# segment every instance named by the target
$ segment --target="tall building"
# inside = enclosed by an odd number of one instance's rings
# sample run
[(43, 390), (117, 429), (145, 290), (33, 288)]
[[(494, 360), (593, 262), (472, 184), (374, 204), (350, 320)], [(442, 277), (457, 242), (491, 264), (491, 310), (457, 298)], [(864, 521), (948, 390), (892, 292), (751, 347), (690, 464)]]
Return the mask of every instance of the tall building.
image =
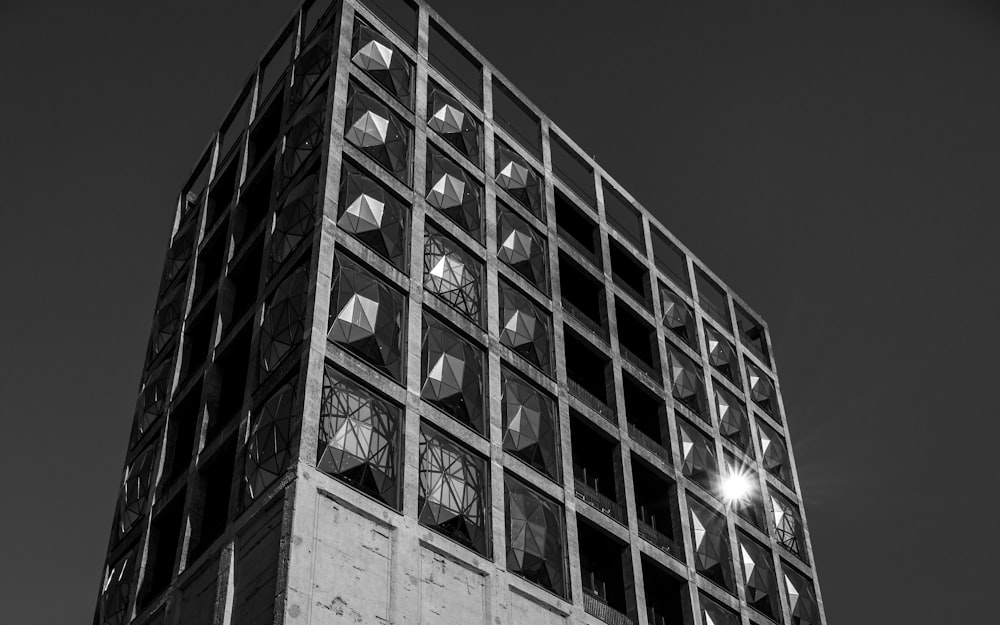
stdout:
[(428, 6), (400, 0), (314, 0), (297, 12), (251, 76), (179, 195), (95, 618), (100, 625), (430, 624), (515, 625), (570, 623), (728, 625), (823, 624), (822, 606), (767, 326), (756, 314)]

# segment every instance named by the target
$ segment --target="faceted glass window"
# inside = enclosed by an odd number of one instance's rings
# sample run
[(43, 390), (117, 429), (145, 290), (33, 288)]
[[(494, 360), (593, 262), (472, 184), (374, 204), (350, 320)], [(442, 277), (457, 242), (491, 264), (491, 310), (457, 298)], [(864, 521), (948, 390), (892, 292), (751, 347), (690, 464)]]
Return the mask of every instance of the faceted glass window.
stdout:
[(544, 220), (541, 183), (540, 177), (528, 163), (509, 147), (498, 141), (496, 147), (495, 159), (497, 184), (523, 205), (534, 215), (540, 219)]
[(428, 223), (425, 231), (424, 248), (424, 286), (426, 290), (436, 295), (457, 311), (477, 324), (481, 321), (483, 290), (483, 263)]
[(392, 95), (408, 108), (412, 108), (413, 64), (385, 37), (360, 20), (356, 20), (352, 41), (352, 61)]
[(134, 580), (134, 552), (130, 551), (112, 565), (108, 565), (105, 569), (102, 580), (98, 621), (98, 625), (124, 625), (130, 621), (129, 608), (132, 588)]
[(779, 614), (777, 585), (771, 552), (741, 531), (737, 531), (743, 574), (743, 581), (748, 605), (771, 618), (776, 618)]
[(285, 135), (282, 158), (282, 171), (284, 184), (290, 181), (301, 167), (315, 152), (318, 146), (322, 144), (325, 136), (324, 124), (326, 105), (325, 94), (319, 94), (296, 115)]
[(703, 593), (699, 593), (699, 596), (702, 609), (702, 617), (703, 625), (740, 625), (741, 621), (739, 615), (710, 598), (709, 596)]
[(777, 477), (788, 485), (792, 484), (791, 466), (786, 445), (782, 437), (772, 428), (758, 420), (758, 427), (761, 445), (762, 458), (764, 469)]
[(507, 282), (500, 280), (500, 343), (516, 352), (545, 373), (551, 375), (552, 353), (552, 328), (551, 315)]
[(305, 332), (307, 300), (309, 281), (308, 270), (304, 267), (300, 267), (287, 276), (277, 288), (266, 305), (261, 328), (261, 365), (264, 372), (273, 372), (287, 354), (295, 348), (302, 339)]
[(503, 446), (504, 450), (537, 469), (554, 480), (559, 480), (560, 469), (557, 415), (553, 400), (520, 377), (504, 367), (501, 371), (501, 405), (504, 433)]
[(343, 230), (349, 233), (399, 269), (405, 271), (408, 236), (408, 206), (374, 179), (352, 164), (345, 161), (341, 177), (337, 224)]
[(718, 478), (718, 461), (715, 451), (713, 441), (694, 426), (682, 420), (678, 420), (678, 432), (682, 462), (682, 473), (691, 480), (713, 494)]
[(480, 122), (467, 111), (458, 100), (453, 97), (443, 89), (429, 82), (427, 125), (434, 130), (451, 145), (476, 165), (481, 167), (481, 142), (482, 130)]
[(346, 482), (398, 511), (401, 504), (400, 454), (402, 449), (401, 409), (327, 365), (324, 372), (324, 382), (320, 418), (317, 463), (317, 468), (326, 474)]
[(729, 476), (736, 475), (741, 476), (749, 483), (749, 491), (741, 497), (734, 498), (727, 501), (729, 507), (745, 520), (762, 531), (766, 531), (766, 515), (763, 505), (763, 491), (760, 485), (759, 474), (753, 464), (746, 463), (741, 460), (737, 460), (736, 456), (727, 450), (724, 453), (725, 470), (724, 475)]
[(273, 274), (292, 254), (309, 235), (316, 220), (316, 210), (319, 176), (318, 170), (314, 169), (286, 194), (281, 207), (275, 211), (270, 244), (270, 273)]
[(481, 434), (485, 433), (483, 398), (484, 370), (482, 350), (474, 346), (434, 319), (424, 314), (421, 357), (421, 397)]
[(142, 384), (137, 404), (132, 440), (137, 442), (149, 429), (165, 412), (168, 399), (171, 369), (169, 362), (165, 362), (148, 373)]
[(412, 140), (412, 129), (383, 103), (360, 86), (351, 83), (349, 88), (345, 128), (345, 137), (348, 142), (355, 146), (388, 170), (394, 176), (402, 182), (409, 184), (410, 174), (410, 151)]
[(194, 226), (187, 226), (184, 231), (175, 235), (168, 253), (161, 282), (160, 292), (161, 296), (186, 269), (193, 255), (195, 234)]
[(707, 421), (706, 401), (705, 388), (701, 369), (688, 358), (676, 350), (668, 348), (668, 353), (670, 364), (670, 378), (672, 397), (703, 419)]
[(301, 53), (295, 63), (290, 102), (293, 109), (303, 102), (314, 86), (322, 82), (326, 83), (327, 71), (330, 66), (333, 53), (332, 44), (332, 39), (329, 33), (323, 33), (308, 49)]
[(705, 330), (709, 361), (712, 366), (729, 380), (739, 385), (740, 381), (738, 359), (735, 349), (730, 342), (708, 324), (705, 324)]
[(425, 424), (420, 429), (419, 458), (419, 482), (418, 517), (421, 524), (431, 528), (487, 557), (490, 553), (489, 513), (490, 509), (489, 476), (486, 461), (474, 453), (437, 430)]
[(681, 297), (665, 286), (661, 284), (660, 289), (662, 312), (662, 324), (688, 345), (698, 348), (695, 317), (692, 309)]
[(701, 574), (731, 592), (735, 589), (726, 518), (694, 500), (689, 500), (692, 536), (695, 556), (695, 568)]
[(505, 475), (507, 566), (509, 570), (561, 596), (566, 594), (563, 516), (563, 511), (560, 505), (509, 475)]
[(130, 531), (138, 520), (144, 516), (146, 507), (152, 488), (155, 476), (153, 472), (157, 457), (155, 444), (146, 448), (135, 457), (132, 462), (127, 465), (123, 476), (118, 499), (118, 513), (117, 530), (119, 538)]
[(497, 206), (498, 249), (497, 254), (498, 258), (541, 290), (548, 294), (547, 275), (548, 259), (545, 238), (525, 221), (516, 215), (499, 200)]
[(782, 567), (786, 591), (788, 597), (789, 611), (791, 618), (791, 625), (820, 625), (819, 609), (814, 586), (812, 581), (800, 574), (789, 566), (783, 563)]
[(753, 452), (749, 420), (743, 402), (727, 391), (717, 387), (715, 391), (715, 398), (717, 411), (719, 418), (719, 429), (722, 436), (736, 445), (745, 453), (752, 456)]
[(164, 300), (163, 304), (157, 311), (154, 317), (151, 343), (148, 361), (153, 361), (159, 356), (175, 336), (180, 327), (181, 319), (183, 315), (185, 293), (183, 288), (178, 288)]
[(396, 380), (401, 380), (402, 372), (405, 313), (404, 296), (384, 283), (372, 273), (343, 254), (337, 254), (334, 260), (333, 277), (331, 291), (327, 338)]
[(775, 416), (780, 418), (777, 401), (776, 391), (770, 377), (763, 373), (759, 368), (748, 362), (747, 365), (747, 373), (750, 389), (751, 400), (770, 415)]
[(783, 496), (772, 493), (770, 497), (774, 513), (776, 536), (778, 543), (793, 553), (801, 557), (806, 555), (802, 548), (803, 538), (801, 517), (797, 506)]
[(438, 210), (477, 240), (481, 240), (483, 213), (481, 209), (484, 193), (481, 185), (461, 167), (434, 147), (428, 149), (427, 176), (427, 203)]
[(766, 332), (762, 324), (749, 315), (741, 306), (736, 305), (736, 319), (741, 341), (750, 351), (766, 364), (769, 364), (769, 354), (766, 336)]
[(296, 393), (293, 385), (289, 382), (276, 391), (264, 404), (257, 414), (251, 419), (245, 453), (244, 482), (246, 501), (256, 499), (291, 466), (297, 446), (301, 421), (298, 414)]

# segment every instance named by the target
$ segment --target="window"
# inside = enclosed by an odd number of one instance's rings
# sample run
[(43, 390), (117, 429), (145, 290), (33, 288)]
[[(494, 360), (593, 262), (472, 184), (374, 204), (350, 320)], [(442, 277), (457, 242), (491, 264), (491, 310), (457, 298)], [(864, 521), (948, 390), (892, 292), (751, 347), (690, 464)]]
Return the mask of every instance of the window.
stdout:
[(509, 474), (504, 474), (505, 498), (506, 502), (505, 517), (506, 525), (507, 569), (561, 596), (566, 596), (566, 564), (564, 549), (563, 507)]
[(508, 368), (502, 367), (501, 372), (501, 408), (504, 432), (503, 445), (504, 450), (520, 459), (554, 480), (558, 480), (561, 472), (560, 465), (558, 419), (554, 400)]
[(516, 141), (531, 152), (537, 159), (542, 160), (540, 119), (524, 105), (510, 90), (494, 77), (493, 84), (493, 120)]
[(484, 355), (482, 349), (475, 346), (425, 312), (423, 319), (423, 338), (421, 354), (421, 397), (480, 434), (486, 434), (484, 408)]
[(596, 207), (596, 194), (593, 170), (580, 156), (554, 133), (550, 133), (550, 144), (553, 170), (557, 177), (563, 182), (583, 201), (591, 207)]
[(605, 212), (608, 222), (619, 232), (636, 244), (640, 252), (645, 253), (645, 241), (642, 218), (640, 212), (628, 201), (615, 190), (606, 180), (603, 185)]
[(429, 43), (429, 60), (431, 67), (441, 72), (450, 83), (476, 104), (481, 106), (482, 102), (483, 82), (481, 65), (458, 44), (445, 30), (432, 20), (430, 24)]

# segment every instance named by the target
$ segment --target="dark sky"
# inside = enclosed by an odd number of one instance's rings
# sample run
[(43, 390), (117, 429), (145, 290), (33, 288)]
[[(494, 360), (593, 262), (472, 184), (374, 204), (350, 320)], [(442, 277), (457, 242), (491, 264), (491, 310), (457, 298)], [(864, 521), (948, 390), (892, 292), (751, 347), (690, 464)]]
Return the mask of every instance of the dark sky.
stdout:
[[(770, 323), (829, 622), (848, 624), (994, 622), (997, 573), (997, 423), (997, 212), (1000, 207), (1000, 7), (991, 2), (911, 0), (760, 1), (624, 3), (521, 0), (487, 3), (439, 0), (435, 7)], [(52, 625), (90, 622), (176, 193), (254, 62), (297, 3), (292, 1), (46, 2), (0, 0), (0, 186), (3, 190), (2, 337), (3, 551), (4, 622)]]

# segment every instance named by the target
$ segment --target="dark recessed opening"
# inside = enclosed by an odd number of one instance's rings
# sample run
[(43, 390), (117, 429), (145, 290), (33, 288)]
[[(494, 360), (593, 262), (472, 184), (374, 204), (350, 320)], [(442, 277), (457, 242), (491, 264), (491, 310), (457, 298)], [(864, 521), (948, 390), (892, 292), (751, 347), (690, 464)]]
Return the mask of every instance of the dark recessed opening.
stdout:
[(681, 539), (681, 524), (678, 499), (678, 492), (676, 483), (661, 472), (647, 465), (634, 455), (632, 461), (633, 480), (640, 535), (646, 540), (672, 556), (684, 561), (684, 553)]
[(217, 284), (225, 261), (227, 249), (227, 241), (225, 223), (217, 231), (209, 242), (203, 247), (198, 259), (193, 301), (196, 304)]
[(385, 24), (410, 45), (415, 47), (417, 40), (417, 8), (406, 0), (361, 0), (362, 4), (374, 13), (377, 18)]
[(649, 287), (648, 272), (645, 266), (641, 263), (631, 254), (614, 241), (609, 241), (609, 249), (612, 273), (612, 277), (616, 285), (622, 288), (636, 299), (639, 303), (648, 308), (648, 295)]
[[(623, 390), (627, 420), (630, 427), (638, 430), (642, 436), (647, 437), (657, 448), (649, 450), (666, 457), (669, 448), (666, 415), (666, 408), (664, 402), (649, 391), (647, 387), (623, 373)], [(647, 441), (638, 441), (644, 443)]]
[(257, 228), (267, 215), (272, 192), (274, 156), (272, 155), (241, 192), (237, 211), (238, 219), (234, 225), (234, 237), (239, 244)]
[(278, 93), (271, 101), (264, 112), (259, 115), (249, 137), (247, 170), (251, 172), (276, 141), (280, 134), (283, 98), (283, 93)]
[(216, 177), (208, 197), (206, 228), (211, 228), (227, 208), (235, 196), (236, 182), (239, 164), (239, 159), (234, 159), (228, 165), (224, 171)]
[(473, 58), (439, 26), (431, 20), (429, 38), (429, 50), (428, 54), (430, 65), (443, 74), (451, 84), (481, 107), (483, 86), (482, 71), (480, 64)]
[(181, 534), (185, 491), (181, 491), (170, 503), (166, 505), (152, 521), (150, 529), (149, 547), (144, 579), (137, 599), (140, 609), (146, 606), (169, 585), (175, 569), (179, 540)]
[(671, 625), (690, 622), (690, 609), (688, 605), (688, 592), (687, 583), (648, 558), (642, 557), (642, 568), (648, 625)]
[(236, 452), (236, 438), (231, 436), (215, 453), (202, 469), (198, 471), (199, 499), (192, 523), (194, 529), (189, 560), (192, 561), (202, 554), (225, 529), (227, 523)]
[(218, 385), (218, 400), (209, 417), (207, 438), (212, 438), (228, 424), (238, 417), (243, 403), (247, 380), (248, 363), (250, 354), (251, 326), (247, 324), (219, 356), (216, 361), (215, 372)]
[(574, 478), (596, 492), (614, 502), (619, 500), (615, 478), (614, 455), (616, 444), (591, 427), (587, 422), (586, 418), (571, 409), (571, 441), (573, 457)]
[(579, 198), (592, 207), (596, 206), (596, 194), (594, 177), (592, 168), (572, 149), (562, 141), (554, 133), (550, 133), (550, 144), (553, 170), (556, 175), (579, 196)]
[(619, 344), (622, 349), (622, 356), (632, 364), (635, 365), (658, 381), (659, 371), (658, 365), (659, 361), (656, 351), (657, 342), (655, 330), (627, 306), (616, 300), (615, 306), (618, 330)]
[(560, 284), (563, 302), (566, 312), (601, 336), (606, 336), (603, 309), (605, 305), (604, 291), (600, 284), (587, 272), (580, 267), (565, 254), (559, 253), (560, 271)]
[(730, 329), (730, 323), (727, 303), (725, 293), (709, 278), (700, 271), (696, 271), (696, 276), (698, 291), (698, 301), (708, 314), (728, 330)]
[(565, 240), (584, 253), (599, 266), (601, 265), (597, 235), (597, 224), (576, 207), (572, 202), (558, 191), (554, 194), (557, 227), (560, 234)]
[(645, 247), (642, 218), (640, 212), (628, 201), (618, 193), (605, 181), (603, 187), (604, 195), (605, 213), (609, 224), (613, 226), (615, 230), (624, 235), (635, 243), (641, 251), (645, 252)]
[(198, 316), (188, 322), (185, 330), (184, 351), (184, 360), (181, 378), (183, 380), (202, 367), (213, 345), (211, 338), (212, 325), (214, 313), (214, 301), (210, 301)]
[(492, 84), (493, 88), (493, 117), (495, 122), (506, 131), (520, 144), (534, 154), (537, 158), (541, 160), (541, 131), (539, 118), (522, 103), (513, 93), (494, 77)]
[[(621, 544), (613, 538), (578, 515), (578, 533), (580, 549), (580, 562), (586, 612), (608, 622), (629, 622), (626, 620), (616, 620), (615, 616), (622, 619), (627, 612), (623, 567), (629, 555), (627, 547)], [(620, 614), (617, 615), (604, 611), (609, 607)]]
[(690, 287), (686, 260), (684, 254), (670, 241), (666, 235), (656, 228), (651, 228), (651, 232), (654, 260), (657, 267), (671, 278), (686, 293), (690, 294)]
[(231, 299), (231, 307), (230, 312), (223, 320), (227, 330), (230, 325), (240, 320), (253, 305), (257, 299), (263, 250), (263, 235), (259, 235), (228, 274), (226, 282), (228, 295)]
[(610, 360), (587, 341), (569, 331), (565, 332), (565, 355), (567, 366), (567, 373), (573, 394), (578, 396), (578, 392), (595, 399), (606, 406), (608, 402), (607, 397), (607, 371)]
[(169, 486), (186, 472), (190, 463), (193, 453), (195, 435), (201, 414), (201, 401), (202, 385), (199, 381), (171, 411), (168, 420), (166, 446), (165, 485)]
[(262, 67), (260, 74), (260, 101), (266, 100), (268, 96), (278, 85), (281, 81), (285, 71), (290, 65), (295, 44), (294, 29), (290, 29), (282, 35), (282, 40), (275, 45)]

